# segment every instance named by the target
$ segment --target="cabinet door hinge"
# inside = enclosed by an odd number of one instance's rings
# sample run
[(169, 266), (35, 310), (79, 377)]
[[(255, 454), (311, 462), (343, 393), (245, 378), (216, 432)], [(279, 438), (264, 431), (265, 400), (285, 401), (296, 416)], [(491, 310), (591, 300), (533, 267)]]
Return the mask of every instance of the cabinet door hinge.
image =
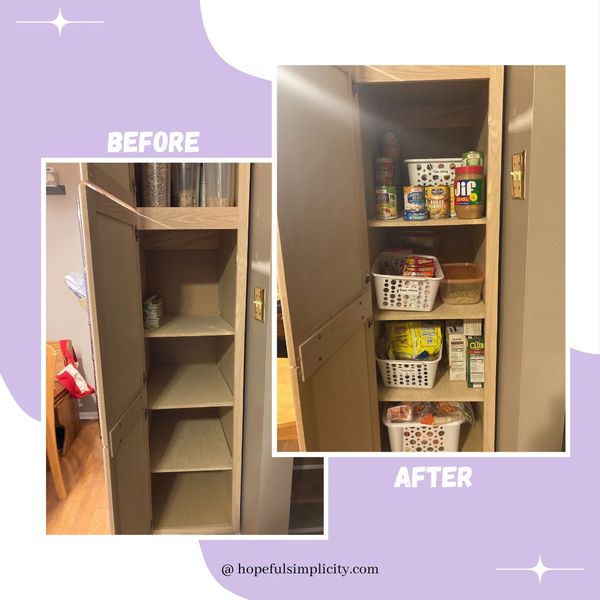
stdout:
[(371, 280), (371, 274), (369, 273), (364, 273), (364, 280), (365, 286), (368, 286), (370, 284)]
[(358, 83), (354, 80), (352, 78), (351, 83), (352, 89), (352, 93), (353, 97), (357, 96), (359, 88), (358, 85)]
[(148, 380), (148, 377), (147, 373), (144, 372), (143, 375), (143, 383), (146, 384)]
[(373, 327), (374, 322), (372, 318), (368, 318), (367, 320), (367, 324), (369, 329)]
[(140, 237), (140, 233), (139, 229), (135, 228), (134, 230), (135, 234), (135, 238), (136, 242), (138, 242)]

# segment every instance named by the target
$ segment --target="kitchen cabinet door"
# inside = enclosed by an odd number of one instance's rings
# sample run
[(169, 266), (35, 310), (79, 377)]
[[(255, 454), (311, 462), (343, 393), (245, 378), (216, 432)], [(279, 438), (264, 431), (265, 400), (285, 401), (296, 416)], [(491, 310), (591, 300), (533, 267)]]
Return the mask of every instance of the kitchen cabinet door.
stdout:
[(375, 371), (371, 297), (357, 105), (350, 76), (337, 67), (283, 67), (278, 72), (278, 191), (279, 283), (299, 437), (300, 449), (310, 451), (375, 451), (380, 447)]
[(151, 527), (150, 482), (143, 332), (141, 301), (139, 259), (135, 212), (86, 186), (80, 185), (80, 204), (83, 233), (86, 276), (95, 372), (95, 380), (112, 525), (115, 533), (148, 533)]
[(134, 173), (134, 165), (131, 163), (83, 163), (81, 166), (81, 180), (87, 182), (104, 190), (132, 207), (136, 208), (136, 189)]

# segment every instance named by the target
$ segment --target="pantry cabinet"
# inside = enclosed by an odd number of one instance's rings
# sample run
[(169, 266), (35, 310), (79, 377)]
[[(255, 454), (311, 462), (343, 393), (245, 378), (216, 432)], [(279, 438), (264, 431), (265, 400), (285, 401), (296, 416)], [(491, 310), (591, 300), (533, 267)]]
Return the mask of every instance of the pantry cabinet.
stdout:
[[(452, 67), (358, 66), (354, 67), (282, 67), (278, 74), (278, 185), (279, 281), (301, 449), (311, 451), (376, 451), (387, 448), (387, 435), (381, 424), (381, 413), (391, 403), (405, 401), (463, 401), (473, 403), (476, 417), (473, 425), (463, 425), (460, 446), (463, 451), (494, 451), (500, 186), (503, 85), (503, 67), (491, 66)], [(381, 132), (392, 130), (400, 137), (401, 159), (455, 157), (472, 148), (486, 153), (486, 208), (484, 218), (466, 220), (457, 218), (417, 221), (375, 219), (374, 160), (378, 157)], [(445, 361), (441, 362), (433, 389), (385, 388), (376, 375), (375, 343), (386, 320), (416, 320), (482, 319), (486, 345), (485, 388), (469, 389), (465, 382), (450, 382)], [(472, 305), (448, 305), (437, 301), (432, 312), (378, 310), (372, 290), (371, 266), (382, 249), (398, 246), (398, 234), (404, 231), (433, 231), (438, 233), (440, 258), (447, 262), (474, 262), (486, 274), (481, 301)], [(407, 173), (401, 179), (408, 185)]]
[[(245, 312), (250, 164), (238, 164), (236, 170), (236, 206), (228, 208), (136, 208), (127, 197), (120, 202), (118, 185), (107, 191), (99, 185), (98, 171), (83, 164), (80, 202), (98, 402), (112, 530), (116, 533), (238, 533), (240, 518)], [(155, 293), (163, 296), (165, 316), (159, 329), (143, 329), (142, 298)]]

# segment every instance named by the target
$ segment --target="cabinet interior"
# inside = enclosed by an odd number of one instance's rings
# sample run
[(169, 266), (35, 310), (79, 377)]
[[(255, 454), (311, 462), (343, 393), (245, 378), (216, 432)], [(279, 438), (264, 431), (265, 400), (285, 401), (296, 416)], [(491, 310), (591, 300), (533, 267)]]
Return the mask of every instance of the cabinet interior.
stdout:
[[(488, 156), (488, 79), (473, 80), (409, 81), (359, 84), (360, 141), (363, 166), (367, 219), (375, 219), (375, 188), (374, 163), (380, 155), (380, 141), (383, 133), (391, 131), (398, 137), (400, 148), (400, 179), (398, 190), (398, 213), (401, 219), (403, 185), (409, 185), (408, 170), (403, 160), (417, 158), (457, 158), (467, 150), (478, 149)], [(387, 248), (402, 248), (405, 235), (419, 231), (433, 232), (437, 236), (438, 248), (436, 254), (440, 262), (474, 262), (485, 272), (486, 260), (486, 222), (462, 224), (455, 219), (437, 221), (411, 222), (398, 221), (393, 227), (370, 221), (368, 234), (369, 258), (371, 266), (379, 253)], [(461, 430), (460, 451), (483, 451), (483, 418), (485, 394), (483, 389), (470, 389), (465, 382), (449, 382), (446, 355), (439, 364), (434, 389), (386, 388), (379, 382), (378, 395), (381, 412), (392, 402), (409, 401), (469, 401), (475, 412), (475, 424), (464, 424)], [(485, 281), (481, 301), (478, 305), (456, 306), (440, 305), (439, 297), (433, 312), (379, 311), (373, 294), (376, 344), (386, 320), (438, 320), (470, 318), (485, 319)], [(380, 424), (382, 450), (390, 450), (386, 427)]]
[(232, 526), (232, 479), (237, 443), (234, 433), (234, 421), (237, 230), (163, 231), (141, 231), (142, 295), (161, 294), (164, 305), (164, 321), (159, 329), (145, 330), (148, 406), (150, 411), (149, 428), (150, 461), (154, 531), (158, 533), (220, 531)]

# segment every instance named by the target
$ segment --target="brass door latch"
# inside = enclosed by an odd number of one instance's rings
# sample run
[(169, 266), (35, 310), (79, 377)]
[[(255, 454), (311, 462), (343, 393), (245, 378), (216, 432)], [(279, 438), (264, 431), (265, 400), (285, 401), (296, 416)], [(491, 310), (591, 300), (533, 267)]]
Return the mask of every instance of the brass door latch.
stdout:
[(254, 319), (264, 323), (265, 317), (265, 292), (264, 288), (258, 288), (254, 287), (254, 297), (253, 301), (254, 309)]
[(512, 178), (512, 199), (524, 199), (525, 175), (525, 151), (512, 155), (512, 170), (510, 174)]

